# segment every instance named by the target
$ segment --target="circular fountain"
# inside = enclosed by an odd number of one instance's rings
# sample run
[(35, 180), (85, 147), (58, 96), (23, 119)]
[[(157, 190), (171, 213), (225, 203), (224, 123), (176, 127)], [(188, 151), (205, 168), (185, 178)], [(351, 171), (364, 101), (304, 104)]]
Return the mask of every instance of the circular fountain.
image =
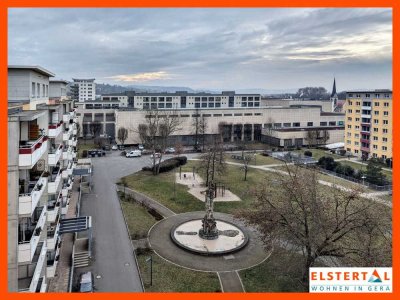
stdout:
[(214, 213), (213, 200), (215, 196), (215, 185), (210, 183), (206, 193), (205, 205), (206, 213), (202, 219), (194, 219), (185, 221), (173, 227), (170, 233), (171, 237), (175, 244), (184, 249), (198, 254), (209, 255), (219, 255), (231, 253), (241, 249), (248, 243), (248, 237), (245, 231), (238, 226), (230, 222), (222, 220), (216, 220), (214, 217)]

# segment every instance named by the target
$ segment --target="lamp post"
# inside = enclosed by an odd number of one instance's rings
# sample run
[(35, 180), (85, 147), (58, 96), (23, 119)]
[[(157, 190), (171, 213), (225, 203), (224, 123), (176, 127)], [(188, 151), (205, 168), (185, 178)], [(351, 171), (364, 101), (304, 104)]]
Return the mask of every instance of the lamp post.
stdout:
[(152, 286), (153, 268), (153, 263), (152, 256), (151, 256), (145, 260), (147, 261), (145, 262), (150, 262), (150, 286)]
[(363, 185), (365, 185), (364, 181), (366, 178), (366, 176), (364, 175), (361, 177), (363, 181), (362, 180)]

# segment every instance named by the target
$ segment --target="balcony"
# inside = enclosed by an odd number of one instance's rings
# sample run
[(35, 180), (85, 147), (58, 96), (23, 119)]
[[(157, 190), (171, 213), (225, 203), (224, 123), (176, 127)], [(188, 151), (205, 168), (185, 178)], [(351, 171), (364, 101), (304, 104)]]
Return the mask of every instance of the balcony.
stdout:
[[(45, 205), (44, 207), (36, 208), (34, 214), (33, 222), (29, 223), (19, 224), (19, 234), (18, 238), (19, 242), (18, 247), (18, 262), (21, 263), (28, 262), (32, 262), (36, 249), (40, 239), (41, 234), (45, 225), (47, 216), (47, 210)], [(35, 217), (40, 216), (37, 218)]]
[(56, 124), (49, 124), (49, 126), (48, 128), (49, 134), (48, 134), (50, 138), (54, 138), (58, 137), (58, 136), (62, 131), (62, 126), (60, 126), (64, 123), (62, 121)]
[(68, 140), (68, 145), (71, 146), (76, 147), (77, 143), (77, 142), (76, 138), (73, 138)]
[(48, 201), (47, 206), (47, 221), (50, 223), (54, 223), (57, 219), (58, 214), (59, 216), (60, 205), (61, 207), (62, 200), (61, 191), (57, 197), (58, 198), (52, 198), (54, 199)]
[(61, 181), (61, 170), (59, 166), (58, 166), (54, 168), (53, 167), (52, 173), (49, 175), (48, 180), (48, 194), (55, 194), (57, 191)]
[(60, 144), (56, 149), (54, 145), (49, 149), (48, 160), (48, 164), (51, 166), (55, 166), (59, 161), (61, 157), (62, 153), (63, 145)]
[(32, 215), (47, 185), (47, 177), (43, 177), (43, 173), (37, 181), (29, 181), (28, 187), (20, 186), (19, 203), (19, 215), (25, 215), (27, 214)]
[(69, 147), (64, 149), (67, 150), (63, 152), (63, 160), (72, 160), (73, 158), (73, 149), (70, 145)]
[(70, 114), (68, 113), (64, 114), (63, 115), (63, 122), (65, 123), (69, 123), (69, 122), (71, 118)]
[(70, 113), (69, 111), (70, 119), (74, 119), (75, 117), (75, 111), (71, 111)]
[(47, 136), (40, 136), (37, 140), (25, 141), (20, 141), (19, 152), (19, 167), (23, 167), (31, 169), (37, 162), (47, 150), (48, 138)]
[(370, 150), (369, 147), (361, 147), (361, 151), (364, 152), (368, 152), (369, 154)]
[(371, 106), (362, 106), (361, 109), (364, 110), (371, 110)]
[(68, 211), (70, 200), (70, 193), (67, 197), (63, 197), (63, 199), (61, 209), (61, 213), (62, 215), (66, 215)]
[(59, 235), (59, 226), (60, 228), (59, 218), (57, 218), (57, 222), (49, 226), (47, 232), (47, 246), (49, 250), (54, 250), (57, 242), (57, 239)]
[(65, 142), (69, 140), (71, 136), (72, 132), (71, 126), (69, 129), (68, 127), (68, 131), (66, 128), (66, 130), (63, 134), (63, 141)]
[(361, 140), (361, 143), (370, 144), (370, 140), (369, 139), (365, 139), (361, 138), (360, 142)]
[[(61, 244), (60, 242), (56, 243), (56, 250), (50, 253), (47, 259), (47, 275), (49, 278), (53, 278), (55, 275), (55, 271), (57, 267), (59, 259), (59, 255)], [(48, 248), (50, 249), (49, 245)]]
[(370, 119), (371, 117), (371, 115), (369, 114), (362, 114), (361, 117), (363, 118)]
[(34, 256), (32, 260), (32, 266), (34, 267), (34, 271), (33, 276), (19, 279), (18, 282), (18, 288), (19, 292), (29, 292), (33, 293), (38, 292), (45, 292), (47, 287), (45, 283), (45, 277), (41, 277), (42, 272), (45, 265), (47, 254), (47, 247), (44, 243), (40, 243), (38, 246)]

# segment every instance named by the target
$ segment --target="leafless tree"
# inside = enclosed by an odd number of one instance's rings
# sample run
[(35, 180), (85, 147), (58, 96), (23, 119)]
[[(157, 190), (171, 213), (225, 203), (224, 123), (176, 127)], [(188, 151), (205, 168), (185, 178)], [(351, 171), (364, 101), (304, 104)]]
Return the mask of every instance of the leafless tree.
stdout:
[(321, 138), (322, 143), (325, 145), (328, 141), (330, 137), (329, 131), (325, 129), (325, 130), (322, 131)]
[(200, 166), (200, 170), (204, 170), (206, 178), (205, 186), (208, 186), (209, 182), (213, 182), (217, 174), (219, 176), (223, 175), (226, 169), (226, 165), (223, 153), (224, 153), (223, 146), (219, 139), (214, 139), (212, 146), (208, 148), (206, 152), (202, 154), (201, 159), (202, 162)]
[(305, 140), (307, 141), (308, 147), (309, 148), (314, 145), (316, 144), (316, 134), (314, 130), (307, 130)]
[(118, 140), (120, 141), (123, 146), (124, 144), (124, 143), (128, 137), (128, 130), (126, 128), (122, 127), (121, 126), (118, 130), (117, 135)]
[[(304, 260), (302, 281), (304, 285), (308, 286), (308, 278), (309, 268), (313, 266), (318, 258), (325, 256), (346, 259), (360, 260), (358, 266), (369, 265), (372, 259), (368, 255), (372, 254), (378, 265), (384, 266), (391, 261), (390, 243), (382, 238), (382, 231), (386, 234), (391, 231), (389, 226), (382, 230), (370, 230), (374, 227), (382, 228), (381, 214), (376, 214), (383, 208), (374, 202), (360, 197), (360, 190), (344, 191), (333, 186), (328, 193), (326, 187), (319, 184), (316, 171), (297, 167), (292, 170), (288, 169), (289, 175), (276, 175), (276, 187), (269, 182), (255, 189), (254, 193), (256, 200), (255, 205), (250, 209), (240, 212), (238, 216), (245, 219), (248, 223), (257, 227), (263, 235), (265, 244), (280, 244), (284, 241), (297, 246), (303, 254)], [(371, 249), (382, 254), (387, 259), (378, 259)], [(364, 238), (369, 237), (370, 245), (366, 248)], [(382, 243), (386, 243), (386, 247), (382, 247)], [(360, 236), (365, 237), (360, 241)], [(391, 223), (387, 220), (386, 225)]]
[[(138, 125), (137, 131), (142, 142), (152, 151), (153, 155), (152, 161), (153, 167), (153, 174), (155, 175), (159, 174), (160, 163), (161, 163), (163, 154), (168, 146), (168, 138), (175, 133), (180, 130), (181, 120), (175, 111), (171, 111), (149, 110), (146, 115), (146, 123)], [(155, 154), (158, 150), (160, 154), (158, 161)]]
[(95, 138), (99, 135), (103, 127), (101, 123), (96, 121), (89, 124), (89, 130), (92, 136)]
[(194, 137), (194, 145), (195, 151), (199, 149), (200, 140), (201, 140), (202, 147), (203, 152), (204, 151), (205, 143), (205, 136), (207, 128), (207, 122), (204, 116), (202, 116), (200, 109), (196, 109), (196, 111), (192, 120), (192, 125)]

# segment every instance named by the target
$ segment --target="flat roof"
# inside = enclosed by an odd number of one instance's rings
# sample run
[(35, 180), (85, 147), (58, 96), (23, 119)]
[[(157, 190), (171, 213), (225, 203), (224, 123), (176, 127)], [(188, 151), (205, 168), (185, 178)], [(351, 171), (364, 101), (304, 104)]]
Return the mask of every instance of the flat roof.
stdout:
[(83, 79), (72, 78), (72, 80), (75, 82), (77, 82), (81, 81), (86, 82), (90, 81), (91, 82), (95, 80), (95, 78)]
[(342, 126), (328, 126), (310, 127), (288, 127), (272, 128), (268, 128), (268, 130), (278, 131), (281, 132), (302, 131), (321, 130), (344, 130), (344, 125)]
[(61, 79), (52, 79), (48, 82), (53, 83), (63, 83), (68, 84), (69, 82), (69, 81)]
[(50, 77), (54, 77), (55, 75), (55, 74), (40, 66), (24, 65), (8, 65), (8, 69), (15, 69), (28, 70), (32, 70), (43, 75)]
[(32, 121), (40, 117), (45, 115), (46, 113), (45, 111), (31, 110), (23, 110), (25, 111), (21, 111), (14, 113), (10, 113), (9, 116), (12, 117), (17, 117), (22, 121)]
[(357, 90), (358, 89), (354, 90), (350, 90), (345, 92), (348, 93), (379, 93), (392, 93), (392, 90), (388, 89), (361, 89)]

